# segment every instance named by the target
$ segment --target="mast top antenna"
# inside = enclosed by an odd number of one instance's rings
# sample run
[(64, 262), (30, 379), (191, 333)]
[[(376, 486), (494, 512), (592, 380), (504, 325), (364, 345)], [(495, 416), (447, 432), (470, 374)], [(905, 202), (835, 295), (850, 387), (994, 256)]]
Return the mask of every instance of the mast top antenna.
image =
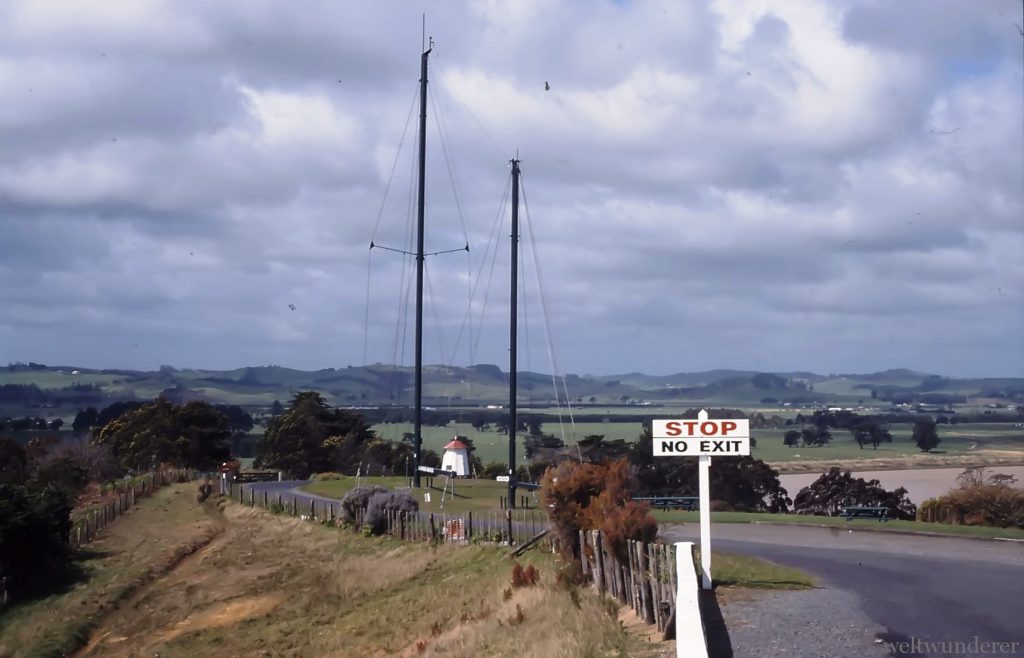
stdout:
[(421, 41), (421, 47), (422, 51), (427, 52), (428, 50), (433, 48), (434, 41), (432, 36), (428, 37), (427, 38), (425, 25), (426, 23), (425, 12), (422, 16)]

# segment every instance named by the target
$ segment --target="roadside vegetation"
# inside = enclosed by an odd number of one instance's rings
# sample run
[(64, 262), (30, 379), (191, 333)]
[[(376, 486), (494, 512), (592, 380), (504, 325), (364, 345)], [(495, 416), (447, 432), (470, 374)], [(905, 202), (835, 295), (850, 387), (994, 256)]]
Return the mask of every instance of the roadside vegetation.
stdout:
[(9, 603), (16, 604), (72, 583), (81, 573), (81, 554), (68, 547), (74, 522), (93, 504), (132, 481), (131, 477), (152, 469), (175, 468), (211, 470), (229, 456), (231, 431), (225, 415), (205, 402), (188, 402), (180, 406), (162, 398), (130, 407), (101, 427), (94, 427), (88, 439), (74, 442), (35, 436), (24, 445), (14, 438), (0, 437), (0, 584)]
[[(845, 529), (869, 531), (929, 533), (941, 535), (1024, 540), (1024, 530), (1017, 528), (1004, 528), (924, 522), (920, 521), (892, 520), (886, 522), (858, 519), (847, 521), (842, 517), (815, 516), (790, 514), (786, 515), (742, 512), (711, 512), (712, 523), (757, 523), (793, 525), (810, 525), (827, 526), (841, 530)], [(659, 523), (699, 523), (699, 513), (679, 510), (667, 511), (658, 511), (652, 512)]]
[(988, 473), (983, 469), (967, 469), (958, 478), (959, 486), (942, 496), (924, 501), (918, 512), (919, 518), (946, 524), (967, 524), (971, 526), (992, 526), (1000, 528), (1017, 530), (1024, 538), (1024, 489), (1018, 487), (1016, 477), (998, 473)]
[[(534, 550), (518, 558), (520, 580), (506, 550), (484, 545), (433, 545), (375, 537), (234, 504), (214, 494), (204, 507), (196, 504), (192, 488), (169, 487), (115, 525), (89, 578), (72, 590), (16, 609), (17, 616), (0, 618), (7, 655), (47, 655), (77, 644), (85, 647), (80, 656), (133, 655), (187, 656), (204, 655), (305, 656), (310, 655), (469, 656), (492, 655), (642, 655), (651, 648), (625, 632), (617, 619), (617, 605), (559, 582), (553, 556)], [(166, 552), (186, 544), (187, 533), (199, 535), (214, 528), (223, 528), (206, 546), (187, 557), (165, 561)], [(153, 578), (126, 588), (133, 575), (155, 569)], [(163, 546), (164, 551), (146, 549), (150, 544)], [(115, 575), (130, 564), (129, 574)], [(55, 623), (65, 614), (70, 623)], [(64, 628), (68, 637), (53, 637)]]
[(149, 498), (143, 499), (123, 517), (109, 527), (99, 539), (70, 557), (75, 578), (58, 589), (23, 600), (0, 614), (0, 656), (51, 656), (66, 655), (84, 645), (93, 630), (117, 607), (126, 605), (136, 592), (177, 565), (182, 559), (210, 541), (219, 532), (215, 516), (195, 502), (194, 485), (180, 484), (162, 488)]

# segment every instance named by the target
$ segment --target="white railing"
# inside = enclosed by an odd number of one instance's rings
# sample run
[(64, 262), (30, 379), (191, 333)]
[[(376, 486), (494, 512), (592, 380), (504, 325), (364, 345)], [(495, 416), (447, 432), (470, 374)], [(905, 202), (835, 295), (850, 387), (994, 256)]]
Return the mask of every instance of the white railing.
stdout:
[(676, 554), (677, 593), (675, 611), (677, 657), (698, 658), (707, 658), (708, 654), (706, 638), (704, 632), (699, 602), (699, 587), (693, 559), (693, 542), (675, 542)]

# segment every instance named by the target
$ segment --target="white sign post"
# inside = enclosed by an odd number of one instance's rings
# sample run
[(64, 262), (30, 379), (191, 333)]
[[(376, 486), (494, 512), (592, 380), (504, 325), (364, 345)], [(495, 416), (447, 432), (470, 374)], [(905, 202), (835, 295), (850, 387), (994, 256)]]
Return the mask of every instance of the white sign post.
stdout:
[(745, 456), (750, 454), (749, 420), (745, 419), (721, 419), (709, 420), (706, 410), (701, 409), (696, 420), (690, 419), (652, 420), (653, 456), (699, 456), (699, 506), (702, 589), (711, 589), (710, 501), (709, 469), (712, 455), (725, 456)]

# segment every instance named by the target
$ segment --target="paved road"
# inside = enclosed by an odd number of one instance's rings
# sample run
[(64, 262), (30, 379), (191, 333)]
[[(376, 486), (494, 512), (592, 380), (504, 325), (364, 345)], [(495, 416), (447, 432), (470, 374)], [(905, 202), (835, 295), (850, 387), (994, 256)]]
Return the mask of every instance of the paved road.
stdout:
[[(794, 526), (720, 524), (711, 526), (714, 549), (757, 556), (805, 570), (820, 578), (823, 585), (853, 593), (868, 617), (887, 629), (883, 639), (895, 641), (914, 638), (923, 641), (971, 642), (976, 635), (982, 641), (1018, 642), (1017, 653), (1024, 656), (1024, 544), (973, 539), (943, 538)], [(698, 525), (664, 527), (662, 537), (673, 540), (698, 540)], [(918, 650), (911, 655), (940, 655)]]

